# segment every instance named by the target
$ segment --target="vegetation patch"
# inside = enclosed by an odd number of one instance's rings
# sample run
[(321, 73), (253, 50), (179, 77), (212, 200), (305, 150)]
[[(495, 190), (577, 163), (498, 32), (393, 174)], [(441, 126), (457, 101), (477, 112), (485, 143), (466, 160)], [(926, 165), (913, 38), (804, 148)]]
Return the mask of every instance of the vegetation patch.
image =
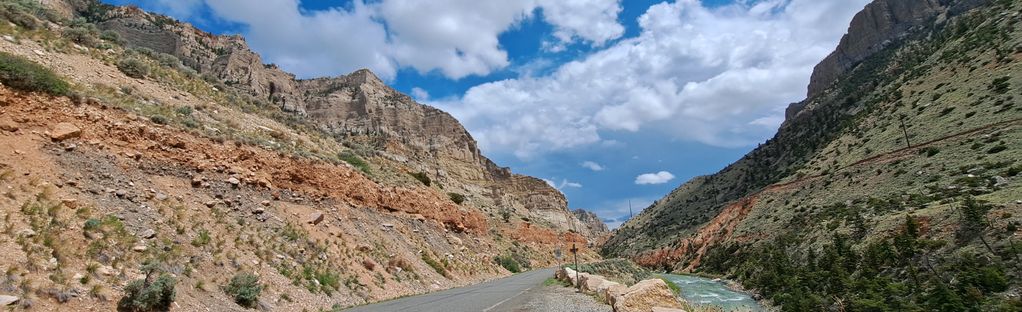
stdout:
[(259, 283), (258, 277), (250, 273), (239, 273), (234, 275), (228, 284), (224, 288), (225, 293), (232, 297), (235, 303), (247, 308), (254, 308), (258, 305), (259, 296), (263, 288)]
[(70, 95), (71, 91), (70, 85), (50, 70), (32, 61), (22, 57), (0, 52), (0, 81), (5, 85), (18, 90), (30, 92), (40, 92), (58, 96)]

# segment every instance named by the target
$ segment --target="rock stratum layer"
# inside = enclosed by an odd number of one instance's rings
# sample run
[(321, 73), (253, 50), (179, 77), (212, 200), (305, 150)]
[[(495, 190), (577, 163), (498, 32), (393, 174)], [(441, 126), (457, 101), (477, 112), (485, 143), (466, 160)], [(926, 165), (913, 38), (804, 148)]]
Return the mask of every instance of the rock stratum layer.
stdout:
[(366, 69), (333, 78), (300, 79), (262, 61), (239, 36), (214, 36), (168, 18), (131, 7), (107, 6), (94, 1), (64, 0), (18, 1), (0, 5), (0, 61), (35, 63), (44, 67), (16, 74), (41, 74), (49, 69), (72, 90), (49, 95), (0, 86), (0, 204), (6, 230), (0, 236), (6, 252), (0, 262), (9, 274), (0, 283), (0, 294), (14, 299), (3, 304), (45, 310), (111, 310), (149, 270), (176, 280), (174, 310), (244, 310), (224, 289), (234, 277), (254, 273), (264, 287), (255, 304), (263, 310), (328, 310), (479, 282), (523, 269), (553, 265), (555, 252), (579, 244), (581, 260), (597, 258), (589, 246), (605, 232), (600, 223), (578, 221), (562, 194), (539, 179), (513, 173), (482, 156), (470, 134), (450, 114), (418, 103), (391, 88)]

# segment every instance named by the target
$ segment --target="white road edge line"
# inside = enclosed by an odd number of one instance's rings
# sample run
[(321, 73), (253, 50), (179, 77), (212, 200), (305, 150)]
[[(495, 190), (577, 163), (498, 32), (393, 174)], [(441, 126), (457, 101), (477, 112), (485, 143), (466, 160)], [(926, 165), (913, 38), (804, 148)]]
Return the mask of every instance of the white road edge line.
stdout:
[(531, 287), (520, 292), (514, 296), (505, 299), (483, 310), (482, 311), (482, 312), (486, 312), (491, 310), (500, 305), (520, 295), (531, 289)]

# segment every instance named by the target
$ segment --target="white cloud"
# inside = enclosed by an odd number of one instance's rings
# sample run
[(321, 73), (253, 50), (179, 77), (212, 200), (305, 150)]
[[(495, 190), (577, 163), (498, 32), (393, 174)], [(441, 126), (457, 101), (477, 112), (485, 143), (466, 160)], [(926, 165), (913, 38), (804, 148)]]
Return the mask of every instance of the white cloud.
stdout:
[(646, 185), (663, 184), (672, 180), (676, 177), (669, 172), (665, 171), (661, 171), (656, 173), (652, 173), (642, 174), (636, 177), (635, 184), (640, 185)]
[(143, 0), (139, 2), (156, 11), (180, 18), (188, 18), (194, 16), (192, 15), (202, 4), (204, 0)]
[(254, 49), (263, 54), (265, 58), (302, 77), (328, 76), (346, 73), (361, 68), (369, 68), (385, 79), (392, 79), (400, 68), (413, 68), (423, 73), (437, 70), (448, 78), (457, 79), (471, 75), (485, 75), (509, 65), (509, 57), (499, 41), (499, 36), (542, 10), (543, 20), (553, 27), (555, 37), (565, 43), (581, 41), (597, 47), (622, 36), (624, 28), (616, 19), (621, 9), (618, 0), (518, 0), (496, 1), (458, 0), (353, 0), (350, 5), (323, 10), (309, 11), (299, 9), (299, 0), (265, 0), (254, 6), (249, 0), (145, 0), (180, 18), (192, 16), (201, 3), (205, 1), (218, 17), (247, 26), (246, 35)]
[(576, 37), (600, 46), (611, 40), (620, 37), (624, 32), (624, 27), (617, 22), (617, 17), (622, 9), (617, 0), (539, 0), (545, 21), (555, 26), (554, 36), (562, 42), (572, 42)]
[(299, 10), (297, 0), (265, 0), (256, 5), (247, 0), (207, 0), (206, 2), (220, 18), (247, 25), (246, 38), (254, 50), (262, 54), (266, 62), (272, 62), (303, 77), (330, 76), (353, 71), (362, 68), (370, 68), (378, 75), (386, 79), (395, 77), (398, 68), (391, 56), (386, 29), (376, 18), (375, 8), (358, 0), (354, 0), (350, 9), (339, 8), (310, 12)]
[(696, 0), (679, 0), (652, 6), (638, 21), (642, 29), (637, 37), (620, 40), (584, 58), (564, 64), (546, 76), (529, 76), (477, 85), (457, 99), (430, 103), (451, 112), (468, 127), (487, 153), (512, 153), (523, 160), (548, 152), (574, 149), (605, 141), (600, 133), (654, 131), (677, 139), (719, 146), (743, 146), (762, 140), (775, 131), (787, 104), (803, 99), (813, 66), (833, 50), (855, 12), (859, 11), (870, 0), (832, 1), (800, 0), (745, 2), (709, 9)]
[(425, 90), (421, 88), (417, 87), (413, 87), (411, 91), (411, 96), (417, 101), (421, 102), (428, 101), (430, 97), (430, 94)]
[(575, 182), (570, 181), (566, 179), (562, 179), (559, 184), (549, 179), (540, 179), (542, 180), (552, 187), (559, 190), (563, 190), (567, 188), (583, 188), (582, 184)]
[(591, 169), (589, 170), (596, 171), (601, 171), (605, 169), (603, 166), (595, 162), (591, 161), (585, 161), (580, 164), (583, 168)]

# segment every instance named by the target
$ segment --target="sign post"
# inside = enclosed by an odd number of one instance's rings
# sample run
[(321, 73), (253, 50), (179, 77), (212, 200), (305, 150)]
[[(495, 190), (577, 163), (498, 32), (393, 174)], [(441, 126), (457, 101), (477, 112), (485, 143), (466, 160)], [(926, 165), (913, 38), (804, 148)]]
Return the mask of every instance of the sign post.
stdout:
[(580, 292), (581, 290), (581, 282), (579, 279), (579, 273), (580, 269), (578, 265), (577, 257), (577, 253), (578, 249), (575, 244), (574, 241), (572, 247), (570, 250), (573, 254), (576, 274), (576, 283), (579, 290)]

